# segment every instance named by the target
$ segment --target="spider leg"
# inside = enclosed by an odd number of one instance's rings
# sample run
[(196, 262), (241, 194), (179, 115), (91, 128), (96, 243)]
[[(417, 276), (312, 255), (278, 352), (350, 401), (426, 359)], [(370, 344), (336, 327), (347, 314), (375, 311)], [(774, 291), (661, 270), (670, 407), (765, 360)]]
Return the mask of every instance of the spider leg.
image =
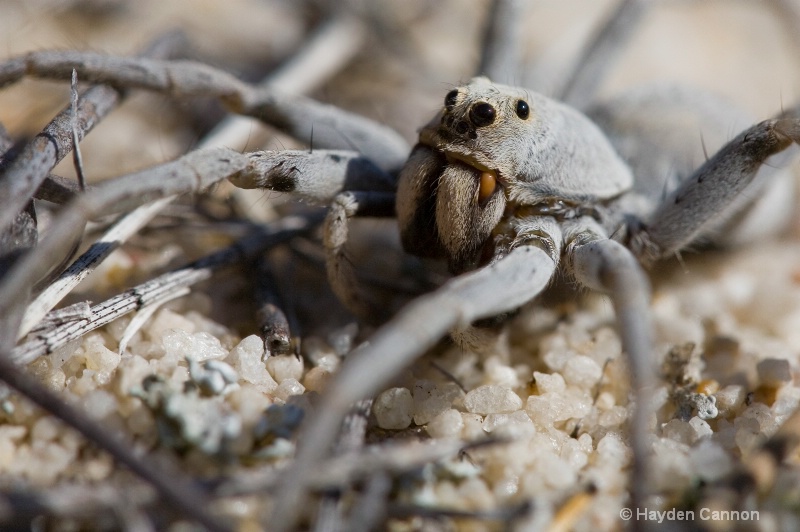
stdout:
[(650, 285), (645, 273), (632, 253), (620, 243), (609, 239), (598, 225), (591, 219), (579, 219), (565, 226), (566, 253), (565, 260), (569, 269), (577, 281), (589, 288), (608, 294), (613, 302), (623, 349), (627, 356), (631, 370), (632, 385), (637, 403), (630, 425), (631, 443), (634, 454), (632, 493), (634, 507), (643, 507), (647, 487), (648, 437), (652, 423), (652, 409), (644, 392), (653, 389), (656, 383), (656, 377), (653, 355), (649, 304), (650, 298)]
[(515, 241), (516, 247), (486, 267), (451, 279), (437, 290), (414, 300), (349, 356), (317, 409), (304, 424), (295, 461), (283, 477), (286, 481), (278, 493), (270, 523), (273, 530), (288, 530), (295, 521), (311, 475), (325, 455), (351, 403), (377, 392), (417, 357), (436, 343), (452, 328), (517, 308), (537, 296), (547, 285), (556, 268), (561, 246), (561, 231), (553, 218), (537, 218), (536, 223), (525, 224), (525, 235)]
[(777, 118), (764, 121), (747, 129), (727, 144), (679, 186), (655, 211), (646, 222), (645, 227), (636, 230), (630, 240), (630, 248), (643, 264), (647, 265), (660, 258), (668, 256), (680, 250), (711, 226), (753, 181), (758, 170), (767, 158), (784, 150), (792, 144), (800, 142), (800, 118)]
[(394, 212), (395, 193), (379, 192), (344, 192), (336, 196), (330, 206), (325, 220), (324, 233), (324, 244), (326, 251), (326, 266), (328, 279), (335, 294), (344, 305), (358, 316), (373, 322), (380, 321), (386, 317), (378, 300), (364, 283), (359, 282), (356, 268), (347, 255), (347, 245), (350, 219), (355, 216), (392, 216)]
[(330, 204), (324, 230), (324, 241), (327, 257), (326, 264), (328, 276), (333, 290), (346, 307), (359, 316), (374, 322), (389, 317), (375, 311), (385, 307), (365, 283), (359, 282), (355, 267), (346, 254), (350, 218), (357, 216), (390, 217), (394, 215), (395, 193), (396, 184), (394, 178), (380, 169), (358, 152), (337, 150), (291, 151), (264, 151), (248, 154), (250, 161), (247, 167), (228, 179), (239, 188), (264, 188), (280, 192), (289, 192), (302, 199), (318, 204)]

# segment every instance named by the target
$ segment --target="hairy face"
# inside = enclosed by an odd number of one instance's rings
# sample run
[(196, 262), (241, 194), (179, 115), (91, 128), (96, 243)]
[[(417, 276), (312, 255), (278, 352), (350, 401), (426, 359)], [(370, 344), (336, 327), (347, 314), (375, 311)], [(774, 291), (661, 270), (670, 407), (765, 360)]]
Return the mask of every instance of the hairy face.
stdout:
[(631, 171), (618, 157), (600, 130), (586, 117), (572, 109), (538, 94), (523, 89), (494, 84), (485, 78), (475, 78), (468, 84), (452, 90), (445, 96), (443, 109), (420, 131), (419, 140), (400, 175), (396, 205), (403, 245), (408, 252), (425, 257), (445, 258), (454, 274), (475, 268), (492, 255), (492, 233), (508, 208), (557, 200), (579, 204), (596, 202), (613, 197), (629, 189), (632, 183)]
[(447, 258), (451, 271), (460, 272), (476, 267), (493, 230), (502, 217), (506, 204), (504, 189), (509, 168), (501, 163), (509, 158), (498, 157), (497, 142), (499, 138), (521, 133), (524, 122), (530, 119), (530, 107), (520, 95), (505, 94), (492, 88), (485, 79), (479, 78), (468, 85), (451, 91), (446, 95), (443, 109), (420, 133), (420, 138), (400, 176), (397, 205), (403, 244), (407, 251), (421, 256)]

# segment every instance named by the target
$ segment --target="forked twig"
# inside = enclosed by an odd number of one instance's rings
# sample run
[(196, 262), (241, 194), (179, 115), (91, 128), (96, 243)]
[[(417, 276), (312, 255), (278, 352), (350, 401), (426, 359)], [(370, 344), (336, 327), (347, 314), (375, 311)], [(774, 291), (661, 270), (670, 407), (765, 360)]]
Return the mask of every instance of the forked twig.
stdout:
[[(349, 16), (337, 16), (326, 22), (286, 66), (271, 74), (263, 83), (283, 89), (298, 91), (308, 90), (330, 75), (332, 71), (352, 56), (363, 37), (363, 27)], [(124, 216), (67, 269), (57, 280), (49, 285), (27, 308), (17, 336), (21, 338), (51, 309), (113, 251), (132, 236), (178, 196), (172, 195), (140, 207)], [(246, 117), (229, 117), (201, 142), (199, 147), (203, 148), (235, 145), (250, 132)], [(42, 192), (52, 201), (67, 202), (80, 188), (73, 188), (71, 179), (61, 181), (49, 175), (36, 193)], [(323, 57), (327, 66), (322, 69), (308, 67)]]

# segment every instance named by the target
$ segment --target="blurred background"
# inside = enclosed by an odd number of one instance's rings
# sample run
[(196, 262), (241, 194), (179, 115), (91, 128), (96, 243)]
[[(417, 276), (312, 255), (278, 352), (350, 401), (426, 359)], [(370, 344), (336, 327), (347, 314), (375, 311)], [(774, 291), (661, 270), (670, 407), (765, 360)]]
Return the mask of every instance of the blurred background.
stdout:
[[(189, 39), (182, 55), (226, 69), (247, 80), (258, 80), (285, 62), (331, 12), (351, 11), (358, 19), (348, 37), (357, 43), (353, 57), (312, 93), (314, 97), (361, 113), (390, 125), (412, 142), (417, 129), (435, 112), (448, 88), (474, 74), (488, 2), (483, 0), (354, 0), (343, 2), (271, 0), (141, 0), (1, 0), (0, 5), (0, 56), (9, 57), (43, 49), (72, 49), (132, 55), (162, 33), (179, 28)], [(756, 118), (765, 118), (798, 99), (800, 30), (796, 19), (787, 16), (789, 1), (719, 0), (658, 0), (640, 25), (620, 62), (612, 69), (602, 87), (601, 98), (633, 84), (663, 80), (710, 88), (741, 104)], [(81, 143), (89, 180), (97, 180), (168, 160), (194, 146), (224, 112), (213, 102), (178, 102), (138, 91)], [(547, 93), (553, 90), (591, 33), (617, 3), (613, 0), (530, 0), (525, 18), (524, 73), (512, 76), (514, 83)], [(28, 79), (0, 91), (0, 121), (15, 139), (35, 134), (69, 100), (68, 83)], [(235, 149), (282, 148), (288, 141), (255, 127), (247, 142)], [(55, 173), (71, 175), (71, 163), (62, 163)]]

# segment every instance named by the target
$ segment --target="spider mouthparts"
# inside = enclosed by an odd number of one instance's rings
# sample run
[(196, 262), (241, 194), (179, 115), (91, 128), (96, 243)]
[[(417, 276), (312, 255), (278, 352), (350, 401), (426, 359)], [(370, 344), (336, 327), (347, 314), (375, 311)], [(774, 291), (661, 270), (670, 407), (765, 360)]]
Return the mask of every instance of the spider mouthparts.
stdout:
[(455, 154), (449, 153), (445, 153), (448, 164), (458, 164), (465, 165), (474, 169), (477, 173), (478, 178), (477, 201), (480, 206), (484, 205), (497, 189), (498, 181), (498, 176), (495, 170), (489, 169), (485, 166), (477, 162)]
[(492, 195), (497, 187), (497, 180), (496, 173), (487, 171), (481, 173), (480, 178), (478, 192), (478, 201), (482, 206)]

